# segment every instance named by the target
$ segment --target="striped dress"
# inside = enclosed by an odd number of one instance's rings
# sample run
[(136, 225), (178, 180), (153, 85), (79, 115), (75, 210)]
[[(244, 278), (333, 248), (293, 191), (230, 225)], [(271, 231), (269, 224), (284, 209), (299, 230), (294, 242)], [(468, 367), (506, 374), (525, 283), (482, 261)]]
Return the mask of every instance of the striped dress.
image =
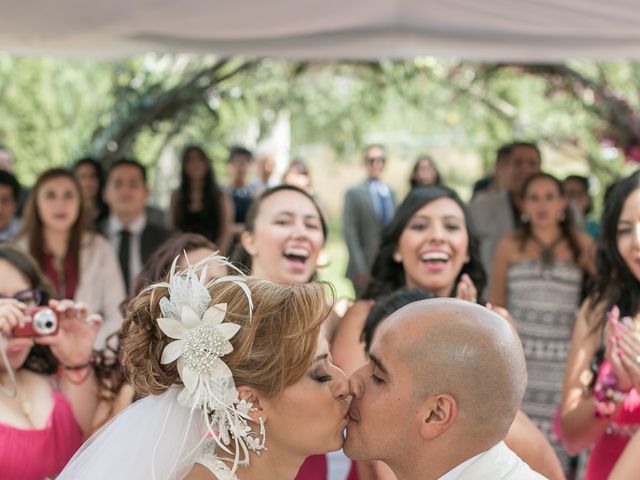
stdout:
[(534, 421), (551, 442), (566, 472), (568, 466), (568, 457), (560, 444), (552, 435), (552, 424), (555, 413), (560, 404), (563, 381), (575, 318), (579, 308), (583, 274), (582, 270), (573, 262), (556, 262), (546, 265), (539, 261), (525, 260), (512, 263), (509, 268), (507, 276), (507, 308), (515, 320), (523, 346), (527, 363), (528, 385), (522, 407), (523, 411)]

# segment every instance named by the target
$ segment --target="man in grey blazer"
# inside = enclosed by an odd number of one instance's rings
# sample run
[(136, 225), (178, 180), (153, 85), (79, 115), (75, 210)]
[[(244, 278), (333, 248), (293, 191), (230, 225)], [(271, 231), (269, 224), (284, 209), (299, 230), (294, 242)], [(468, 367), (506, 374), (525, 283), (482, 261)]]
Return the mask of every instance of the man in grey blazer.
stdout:
[(472, 220), (480, 241), (481, 258), (486, 271), (490, 276), (495, 248), (500, 239), (511, 232), (521, 224), (521, 204), (524, 185), (531, 176), (540, 172), (541, 164), (541, 157), (539, 149), (535, 144), (526, 142), (514, 142), (509, 147), (507, 178), (508, 188), (479, 195), (472, 201), (469, 208)]
[(378, 250), (382, 229), (391, 221), (395, 208), (394, 193), (390, 187), (380, 179), (385, 166), (386, 160), (384, 148), (379, 145), (373, 145), (366, 148), (364, 152), (364, 164), (367, 174), (366, 180), (348, 190), (345, 197), (343, 215), (343, 231), (349, 254), (349, 260), (347, 270), (347, 276), (352, 281), (357, 295), (362, 294), (368, 282), (372, 265)]

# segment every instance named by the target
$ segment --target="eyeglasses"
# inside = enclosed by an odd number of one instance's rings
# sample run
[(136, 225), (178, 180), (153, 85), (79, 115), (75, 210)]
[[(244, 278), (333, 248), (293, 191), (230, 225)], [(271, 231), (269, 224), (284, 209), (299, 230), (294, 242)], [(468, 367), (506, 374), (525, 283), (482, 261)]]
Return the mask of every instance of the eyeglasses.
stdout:
[(42, 292), (38, 289), (28, 289), (17, 292), (15, 295), (7, 297), (7, 296), (0, 295), (0, 298), (11, 298), (16, 300), (27, 305), (32, 306), (40, 305), (42, 298)]
[(366, 160), (367, 163), (372, 164), (378, 161), (385, 163), (386, 159), (384, 156), (373, 156), (371, 157), (367, 157)]

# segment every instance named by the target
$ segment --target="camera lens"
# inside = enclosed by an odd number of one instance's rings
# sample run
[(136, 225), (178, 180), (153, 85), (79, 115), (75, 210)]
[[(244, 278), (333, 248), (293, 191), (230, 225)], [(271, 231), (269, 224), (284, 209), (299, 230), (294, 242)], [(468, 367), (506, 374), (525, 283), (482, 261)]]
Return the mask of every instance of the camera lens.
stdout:
[(34, 315), (33, 320), (33, 327), (35, 332), (40, 335), (49, 335), (55, 332), (57, 327), (57, 316), (52, 310), (47, 308), (39, 311)]

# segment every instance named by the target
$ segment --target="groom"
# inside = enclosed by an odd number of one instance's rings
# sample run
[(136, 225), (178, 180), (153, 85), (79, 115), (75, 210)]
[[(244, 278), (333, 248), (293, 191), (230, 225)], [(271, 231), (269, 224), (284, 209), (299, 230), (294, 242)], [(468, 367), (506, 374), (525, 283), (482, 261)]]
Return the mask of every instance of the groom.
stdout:
[(508, 322), (482, 306), (455, 299), (431, 299), (410, 304), (393, 314), (377, 329), (370, 351), (370, 361), (354, 374), (350, 380), (353, 397), (344, 451), (355, 460), (382, 460), (389, 466), (400, 480), (536, 480), (545, 478), (533, 471), (502, 442), (514, 419), (526, 388), (526, 372), (524, 355), (518, 336)]

